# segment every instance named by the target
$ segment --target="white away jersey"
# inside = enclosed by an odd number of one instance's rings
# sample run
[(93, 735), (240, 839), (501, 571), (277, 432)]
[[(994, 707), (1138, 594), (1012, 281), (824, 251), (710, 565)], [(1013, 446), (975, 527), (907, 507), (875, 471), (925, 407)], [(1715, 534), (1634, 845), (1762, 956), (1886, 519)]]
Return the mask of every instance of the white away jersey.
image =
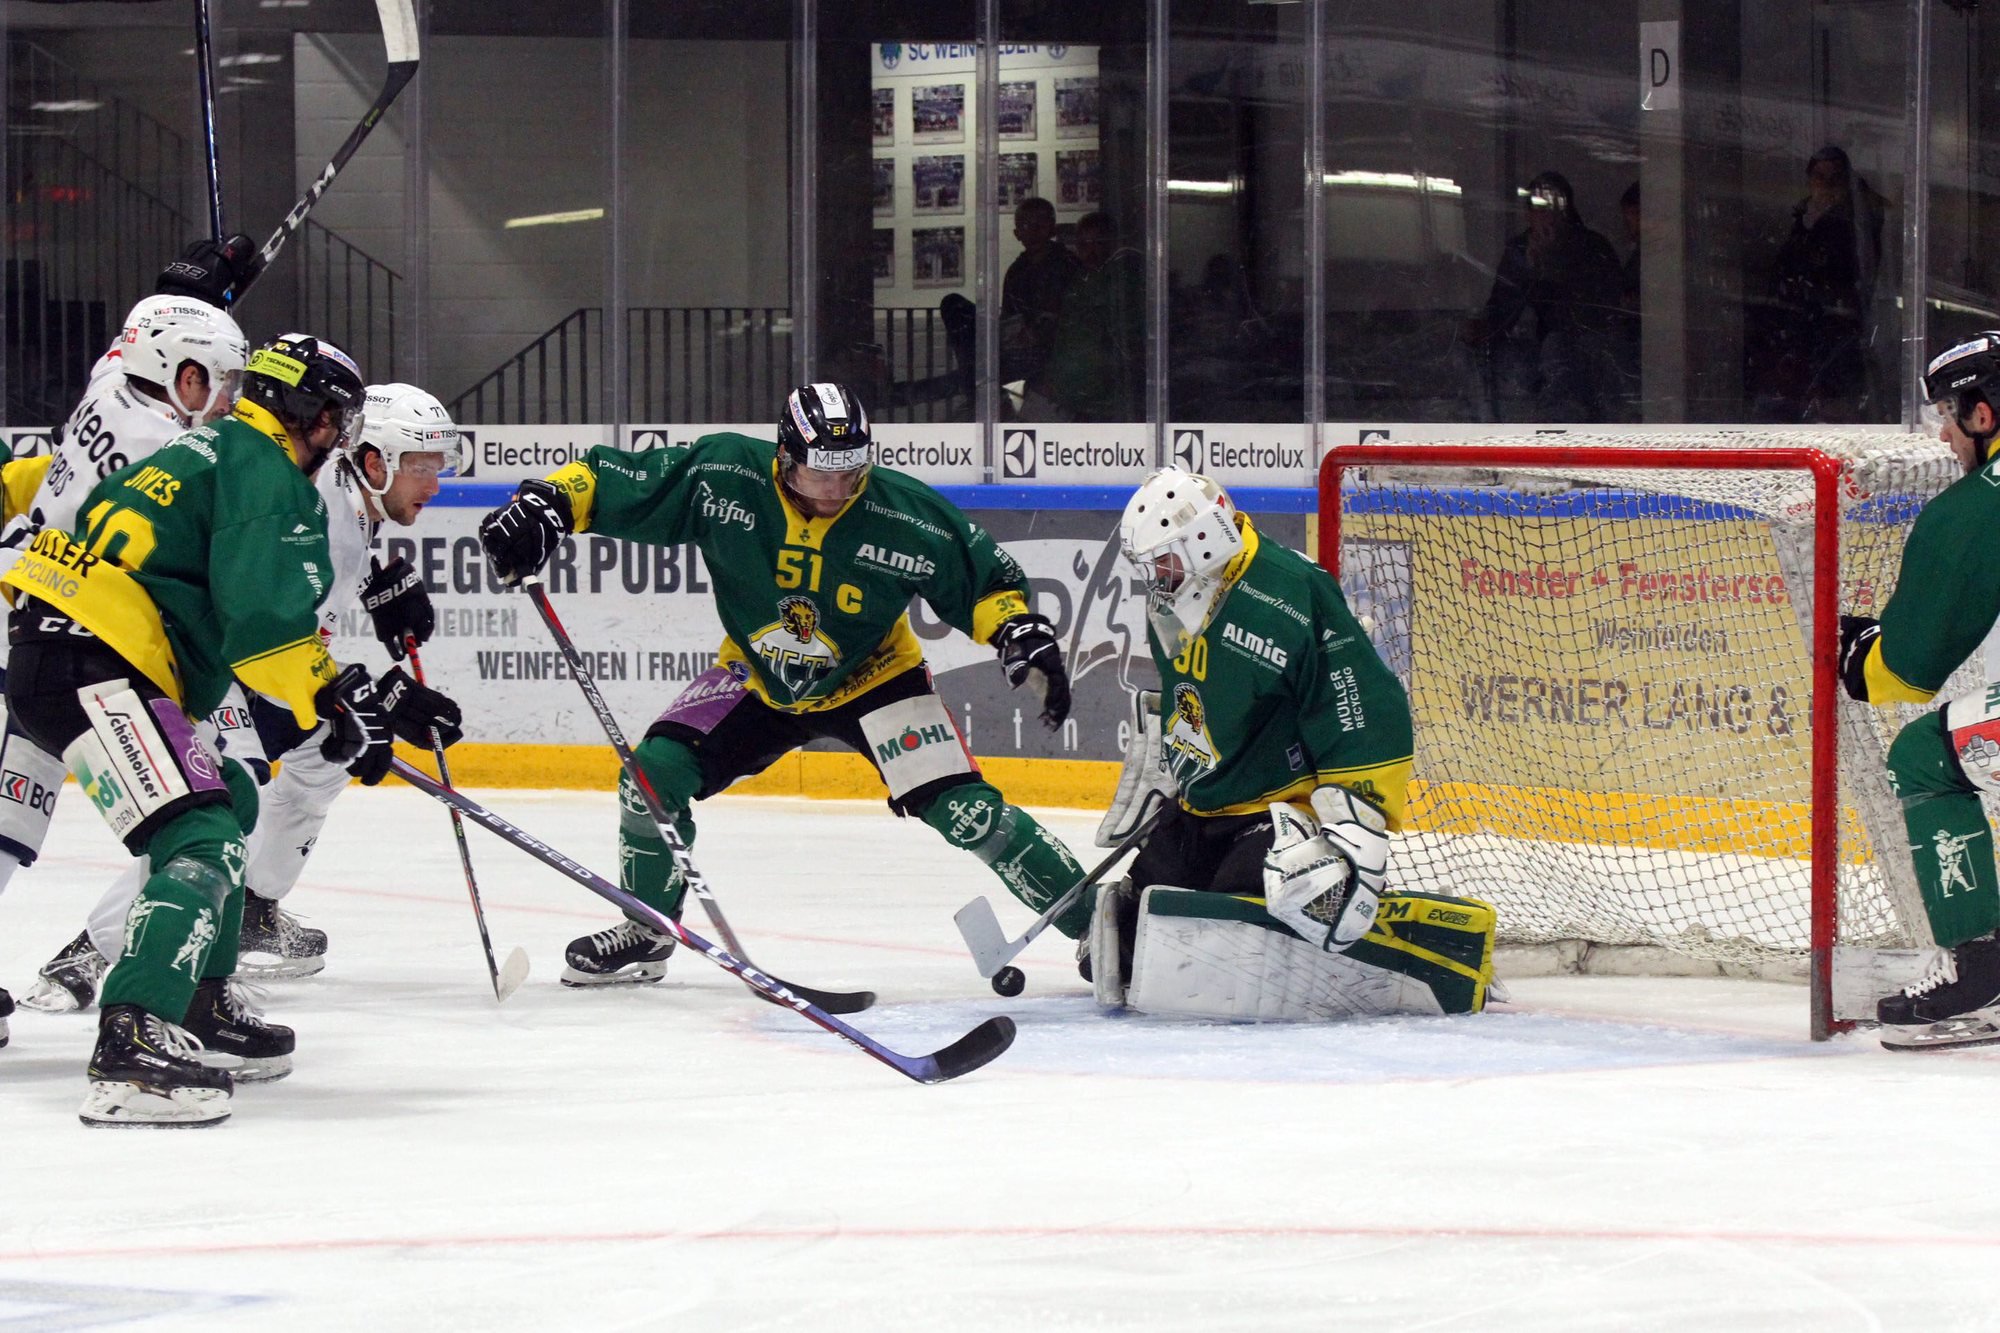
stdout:
[(322, 465), (315, 482), (326, 504), (329, 547), (333, 569), (326, 596), (320, 604), (320, 634), (329, 638), (336, 634), (341, 613), (358, 605), (370, 549), (378, 526), (368, 515), (366, 500), (346, 458), (334, 455)]
[(62, 431), (50, 467), (25, 516), (33, 527), (73, 530), (79, 505), (96, 483), (115, 470), (148, 457), (186, 429), (164, 404), (135, 392), (121, 373), (95, 376)]

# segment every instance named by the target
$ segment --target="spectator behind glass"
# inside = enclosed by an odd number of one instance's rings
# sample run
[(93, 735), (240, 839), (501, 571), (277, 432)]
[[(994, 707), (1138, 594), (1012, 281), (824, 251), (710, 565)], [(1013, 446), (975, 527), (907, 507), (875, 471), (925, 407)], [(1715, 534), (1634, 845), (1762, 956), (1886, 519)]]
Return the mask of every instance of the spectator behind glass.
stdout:
[(1032, 197), (1023, 200), (1015, 212), (1014, 234), (1024, 248), (1008, 268), (1003, 278), (1000, 329), (1000, 378), (1003, 383), (1025, 382), (1026, 391), (1044, 405), (1048, 398), (1047, 369), (1066, 292), (1083, 272), (1081, 261), (1057, 240), (1056, 210), (1047, 199)]
[(1619, 397), (1616, 349), (1619, 340), (1621, 268), (1609, 241), (1583, 223), (1567, 178), (1549, 170), (1536, 175), (1521, 192), (1528, 226), (1505, 245), (1485, 309), (1467, 322), (1462, 336), (1479, 360), (1485, 394), (1494, 419), (1557, 422), (1593, 422), (1611, 419)]
[(1145, 421), (1144, 396), (1145, 308), (1145, 265), (1137, 250), (1117, 245), (1117, 226), (1109, 214), (1095, 211), (1078, 220), (1075, 251), (1084, 271), (1065, 296), (1049, 362), (1049, 379), (1058, 421)]
[(1879, 197), (1855, 174), (1845, 150), (1831, 144), (1814, 153), (1807, 163), (1807, 195), (1791, 211), (1790, 227), (1776, 252), (1765, 297), (1751, 303), (1746, 322), (1746, 373), (1753, 419), (1788, 423), (1862, 421), (1868, 393), (1864, 349), (1871, 291), (1880, 252), (1881, 213)]

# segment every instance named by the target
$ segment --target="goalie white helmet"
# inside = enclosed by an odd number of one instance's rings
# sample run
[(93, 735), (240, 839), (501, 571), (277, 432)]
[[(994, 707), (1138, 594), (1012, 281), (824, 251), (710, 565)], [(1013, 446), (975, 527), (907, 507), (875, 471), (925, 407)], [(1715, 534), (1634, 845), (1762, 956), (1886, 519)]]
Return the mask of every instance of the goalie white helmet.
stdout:
[(1136, 571), (1147, 594), (1149, 615), (1162, 619), (1170, 617), (1190, 636), (1199, 634), (1206, 625), (1222, 587), (1223, 570), (1246, 549), (1235, 508), (1225, 489), (1209, 478), (1173, 467), (1151, 473), (1130, 499), (1121, 518), (1119, 532), (1122, 554)]
[[(403, 466), (404, 455), (415, 453), (442, 454), (440, 476), (463, 467), (461, 433), (440, 401), (428, 392), (403, 382), (367, 386), (363, 422), (359, 437), (350, 450), (358, 483), (372, 495), (381, 496)], [(367, 445), (381, 454), (387, 475), (383, 488), (372, 487), (361, 464), (360, 450)]]
[[(239, 392), (248, 354), (247, 341), (235, 321), (224, 311), (195, 299), (178, 296), (152, 296), (139, 301), (129, 312), (120, 338), (118, 361), (124, 375), (155, 387), (165, 394), (169, 405), (186, 425), (204, 424), (234, 403)], [(181, 399), (177, 383), (180, 368), (190, 361), (203, 368), (210, 389), (206, 401), (192, 404)]]

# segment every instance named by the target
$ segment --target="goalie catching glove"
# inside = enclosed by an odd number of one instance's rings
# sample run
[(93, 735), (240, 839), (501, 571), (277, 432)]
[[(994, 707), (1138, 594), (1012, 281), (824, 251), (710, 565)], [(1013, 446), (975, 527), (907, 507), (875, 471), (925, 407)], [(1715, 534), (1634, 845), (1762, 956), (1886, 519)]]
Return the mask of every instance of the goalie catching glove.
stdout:
[(992, 641), (1011, 687), (1017, 688), (1026, 680), (1042, 704), (1041, 719), (1050, 730), (1060, 727), (1069, 714), (1071, 702), (1070, 684), (1052, 623), (1046, 617), (1031, 613), (1010, 618), (994, 632)]
[(1311, 792), (1310, 803), (1319, 823), (1318, 830), (1293, 807), (1280, 802), (1270, 805), (1275, 835), (1263, 869), (1267, 912), (1307, 941), (1330, 951), (1342, 951), (1365, 936), (1373, 922), (1384, 887), (1388, 845), (1385, 816), (1379, 809), (1343, 787), (1324, 785)]
[(371, 560), (371, 572), (361, 588), (362, 605), (372, 618), (375, 633), (394, 661), (402, 661), (409, 651), (406, 640), (413, 639), (419, 646), (428, 641), (435, 629), (436, 617), (429, 595), (417, 571), (406, 557), (399, 556), (385, 567), (377, 556)]
[(568, 498), (551, 483), (541, 480), (522, 481), (513, 500), (488, 514), (479, 525), (479, 539), (499, 579), (509, 586), (537, 573), (547, 563), (565, 536), (575, 530)]

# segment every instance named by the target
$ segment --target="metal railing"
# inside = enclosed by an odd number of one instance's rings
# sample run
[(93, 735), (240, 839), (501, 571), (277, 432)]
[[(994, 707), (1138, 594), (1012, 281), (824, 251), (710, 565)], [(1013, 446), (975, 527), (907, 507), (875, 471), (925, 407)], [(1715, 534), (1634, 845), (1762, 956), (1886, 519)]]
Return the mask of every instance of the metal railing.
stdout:
[[(627, 310), (627, 350), (622, 419), (629, 423), (760, 422), (771, 419), (791, 385), (792, 331), (789, 311), (783, 307), (635, 307)], [(464, 425), (605, 423), (603, 310), (581, 306), (451, 401), (452, 416)], [(854, 349), (846, 370), (876, 419), (890, 422), (970, 420), (972, 408), (970, 361), (955, 356), (937, 310), (923, 307), (874, 310), (874, 344)]]
[(179, 250), (188, 232), (185, 203), (189, 167), (187, 141), (166, 125), (107, 93), (31, 41), (12, 36), (7, 45), (9, 85), (7, 176), (9, 231), (5, 268), (8, 421), (42, 425), (64, 418), (80, 393), (88, 372), (130, 303), (149, 290), (161, 266)]
[(293, 247), (300, 328), (330, 339), (354, 358), (369, 383), (384, 383), (397, 377), (397, 289), (402, 280), (398, 273), (339, 235), (308, 218)]

